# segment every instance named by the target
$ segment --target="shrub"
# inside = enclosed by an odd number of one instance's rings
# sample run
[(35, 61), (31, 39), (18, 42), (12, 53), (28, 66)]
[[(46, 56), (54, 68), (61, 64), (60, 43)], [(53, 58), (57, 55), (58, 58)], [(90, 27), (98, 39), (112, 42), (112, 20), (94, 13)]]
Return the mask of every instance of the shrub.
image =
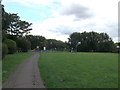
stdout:
[(5, 56), (8, 52), (8, 48), (6, 44), (4, 43), (2, 43), (2, 58), (3, 60)]
[(10, 39), (7, 39), (3, 42), (7, 44), (8, 48), (8, 53), (11, 54), (15, 53), (17, 49), (16, 42)]

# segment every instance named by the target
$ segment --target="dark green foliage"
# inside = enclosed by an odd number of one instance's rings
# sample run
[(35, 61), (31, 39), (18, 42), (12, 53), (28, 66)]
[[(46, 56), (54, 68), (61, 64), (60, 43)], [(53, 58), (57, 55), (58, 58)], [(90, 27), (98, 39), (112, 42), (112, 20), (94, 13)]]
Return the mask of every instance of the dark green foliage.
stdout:
[(115, 52), (120, 53), (120, 42), (116, 43), (115, 42), (115, 47), (117, 47), (115, 50)]
[(7, 44), (8, 48), (8, 53), (11, 54), (15, 53), (17, 49), (16, 44), (16, 42), (10, 39), (7, 39), (3, 42)]
[(59, 40), (51, 39), (47, 39), (47, 49), (50, 50), (55, 50), (60, 51), (67, 50), (68, 47), (67, 44)]
[(25, 38), (21, 37), (22, 38), (17, 38), (19, 39), (15, 42), (17, 42), (18, 50), (18, 51), (22, 52), (26, 52), (31, 48), (31, 44), (30, 41), (26, 40)]
[(4, 43), (2, 43), (2, 58), (3, 60), (5, 56), (8, 52), (8, 48), (6, 44)]
[(26, 38), (28, 40), (31, 42), (31, 49), (36, 49), (37, 46), (39, 46), (39, 49), (42, 50), (43, 50), (43, 47), (47, 45), (46, 44), (45, 45), (46, 41), (45, 37), (41, 36), (39, 36), (27, 35)]
[(45, 37), (41, 36), (39, 36), (27, 35), (26, 38), (28, 40), (31, 42), (31, 49), (36, 49), (36, 46), (39, 46), (39, 49), (42, 50), (43, 50), (43, 47), (47, 47), (47, 50), (55, 50), (62, 51), (68, 48), (67, 43), (65, 43), (59, 40), (51, 39), (45, 39)]
[(27, 52), (30, 48), (31, 50), (31, 44), (29, 40), (28, 40), (24, 37), (19, 37), (16, 35), (8, 35), (8, 38), (14, 40), (16, 42), (18, 51), (21, 52)]
[[(112, 52), (112, 48), (114, 47), (114, 43), (110, 37), (105, 33), (90, 32), (86, 32), (80, 33), (74, 32), (76, 33), (71, 34), (69, 40), (70, 45), (69, 43), (71, 49), (72, 47), (74, 51), (78, 51), (91, 52), (91, 51), (98, 52)], [(82, 43), (78, 45), (78, 42), (80, 42)]]
[(8, 33), (7, 38), (15, 41), (16, 42), (17, 42), (19, 37), (16, 35), (9, 35)]

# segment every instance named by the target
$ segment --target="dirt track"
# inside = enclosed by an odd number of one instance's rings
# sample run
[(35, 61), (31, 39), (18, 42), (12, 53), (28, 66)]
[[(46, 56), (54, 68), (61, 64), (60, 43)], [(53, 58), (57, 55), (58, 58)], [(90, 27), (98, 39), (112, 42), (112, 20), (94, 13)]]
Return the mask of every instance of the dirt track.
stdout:
[(37, 53), (36, 53), (30, 57), (17, 67), (15, 71), (11, 73), (11, 74), (6, 82), (3, 84), (3, 88), (45, 88), (45, 85), (44, 87), (43, 82), (40, 76), (40, 75), (38, 67), (38, 59), (40, 55)]

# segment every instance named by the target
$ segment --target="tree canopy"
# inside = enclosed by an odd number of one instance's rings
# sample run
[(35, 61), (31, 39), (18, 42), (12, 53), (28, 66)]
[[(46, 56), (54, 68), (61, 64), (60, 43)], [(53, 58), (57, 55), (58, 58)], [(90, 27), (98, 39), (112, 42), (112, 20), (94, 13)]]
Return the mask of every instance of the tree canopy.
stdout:
[(8, 13), (4, 10), (4, 6), (2, 4), (2, 31), (8, 34), (12, 35), (23, 36), (25, 34), (27, 34), (31, 32), (29, 31), (33, 29), (32, 28), (28, 28), (33, 24), (25, 21), (20, 20), (20, 17), (16, 14), (12, 13), (14, 14)]
[[(74, 51), (89, 51), (104, 52), (108, 52), (112, 51), (112, 49), (114, 46), (114, 42), (112, 40), (108, 35), (109, 34), (104, 33), (90, 32), (84, 32), (80, 33), (76, 32), (74, 33), (72, 33), (69, 38), (69, 44), (71, 49), (72, 47)], [(78, 43), (78, 42), (80, 42), (79, 46)]]
[(52, 39), (47, 39), (47, 49), (50, 50), (55, 50), (62, 51), (66, 49), (68, 49), (67, 43), (64, 43), (63, 41)]
[(40, 46), (39, 47), (41, 51), (45, 45), (46, 40), (45, 37), (41, 36), (37, 36), (36, 34), (36, 36), (30, 35), (26, 35), (25, 38), (31, 42), (31, 49), (36, 49), (36, 46)]

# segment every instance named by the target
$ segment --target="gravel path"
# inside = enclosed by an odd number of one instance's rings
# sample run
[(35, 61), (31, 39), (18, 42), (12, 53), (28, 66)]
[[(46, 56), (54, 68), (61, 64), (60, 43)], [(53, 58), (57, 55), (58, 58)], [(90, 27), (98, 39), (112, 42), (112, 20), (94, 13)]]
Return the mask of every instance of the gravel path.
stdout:
[(38, 66), (38, 60), (40, 55), (37, 53), (36, 53), (30, 57), (17, 67), (15, 71), (11, 73), (11, 74), (8, 79), (3, 85), (3, 88), (45, 88), (45, 87), (42, 80), (40, 76), (40, 74)]

